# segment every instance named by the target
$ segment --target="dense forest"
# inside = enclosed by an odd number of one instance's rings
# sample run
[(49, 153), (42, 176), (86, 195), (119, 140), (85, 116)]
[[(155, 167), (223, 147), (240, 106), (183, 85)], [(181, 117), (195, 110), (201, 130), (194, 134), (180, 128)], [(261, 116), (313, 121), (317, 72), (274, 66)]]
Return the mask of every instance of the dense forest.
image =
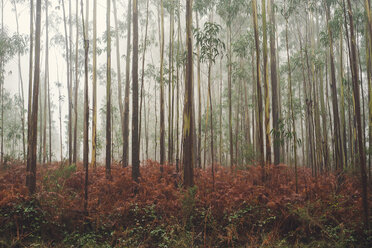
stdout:
[(340, 247), (372, 247), (371, 217), (372, 193), (372, 13), (370, 0), (68, 0), (1, 0), (0, 69), (0, 247)]

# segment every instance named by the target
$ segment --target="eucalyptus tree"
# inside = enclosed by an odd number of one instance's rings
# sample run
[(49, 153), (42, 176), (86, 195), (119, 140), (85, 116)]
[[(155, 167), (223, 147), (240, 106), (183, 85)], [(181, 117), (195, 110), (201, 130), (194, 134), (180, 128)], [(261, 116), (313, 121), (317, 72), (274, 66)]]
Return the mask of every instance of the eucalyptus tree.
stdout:
[(115, 33), (116, 51), (116, 55), (117, 73), (118, 93), (118, 101), (119, 109), (121, 133), (122, 138), (124, 141), (124, 110), (122, 96), (122, 84), (121, 75), (120, 54), (120, 48), (119, 31), (119, 27), (117, 13), (117, 5), (116, 0), (113, 0), (114, 19), (115, 27)]
[(161, 23), (160, 36), (160, 156), (161, 172), (163, 169), (162, 165), (164, 164), (165, 160), (165, 128), (164, 97), (164, 80), (163, 76), (164, 64), (164, 11), (163, 0), (161, 0), (160, 3), (160, 10), (161, 14), (160, 19)]
[[(20, 114), (22, 126), (22, 141), (23, 155), (23, 159), (26, 163), (26, 156), (25, 137), (25, 122), (24, 117), (25, 119), (24, 108), (24, 87), (22, 74), (21, 57), (22, 53), (23, 52), (18, 49), (18, 67), (19, 87), (19, 93), (21, 101), (20, 110)], [(16, 0), (13, 0), (13, 4), (14, 8), (16, 22), (17, 36), (19, 36), (20, 35), (19, 30), (19, 24), (17, 6)]]
[(168, 74), (168, 162), (173, 164), (173, 136), (174, 102), (174, 86), (173, 75), (174, 67), (173, 69), (174, 64), (174, 60), (173, 56), (174, 52), (174, 24), (175, 0), (169, 0), (166, 7), (168, 10), (170, 16), (169, 21), (169, 52), (168, 67), (169, 65)]
[(343, 149), (342, 145), (340, 127), (340, 122), (338, 106), (336, 82), (334, 59), (333, 35), (331, 27), (329, 23), (330, 21), (330, 6), (328, 2), (325, 2), (326, 14), (327, 25), (329, 45), (329, 52), (331, 71), (331, 91), (332, 95), (333, 115), (334, 119), (333, 121), (334, 125), (334, 129), (335, 147), (336, 170), (339, 171), (343, 169), (344, 161)]
[(262, 0), (262, 6), (261, 4), (262, 12), (262, 20), (263, 38), (262, 43), (263, 41), (263, 61), (264, 81), (265, 103), (265, 133), (266, 155), (266, 163), (271, 164), (271, 148), (270, 131), (271, 133), (270, 124), (270, 110), (269, 89), (269, 85), (268, 64), (268, 60), (267, 33), (266, 10), (266, 0)]
[(76, 0), (76, 4), (75, 8), (76, 12), (75, 14), (76, 28), (76, 35), (75, 40), (76, 38), (75, 45), (75, 83), (74, 110), (74, 125), (73, 132), (74, 130), (73, 136), (74, 134), (73, 145), (73, 163), (76, 164), (77, 160), (77, 142), (78, 136), (77, 138), (78, 112), (78, 100), (79, 80), (79, 68), (78, 70), (79, 64), (79, 17), (78, 19), (79, 13), (79, 0)]
[[(43, 164), (45, 164), (47, 156), (47, 149), (46, 145), (47, 141), (46, 135), (47, 136), (46, 132), (47, 128), (46, 129), (47, 113), (47, 100), (50, 93), (48, 90), (49, 88), (49, 22), (48, 9), (49, 1), (45, 0), (45, 53), (45, 58), (44, 85), (44, 102), (43, 123), (43, 139), (42, 143), (43, 149), (43, 161), (42, 159)], [(51, 144), (48, 145), (51, 146)]]
[[(29, 56), (29, 77), (28, 98), (28, 104), (27, 127), (27, 139), (29, 139), (31, 134), (30, 135), (31, 127), (30, 129), (31, 119), (32, 98), (33, 74), (32, 72), (33, 68), (33, 55), (34, 47), (33, 43), (34, 39), (33, 40), (34, 34), (34, 0), (30, 1), (30, 33), (29, 37), (30, 41)], [(27, 171), (31, 170), (30, 169), (29, 167), (30, 165), (31, 164), (27, 163)], [(28, 179), (26, 176), (26, 185), (28, 185)], [(28, 148), (27, 150), (27, 154), (29, 152)], [(62, 4), (63, 2), (65, 0), (62, 0)]]
[(93, 93), (93, 104), (92, 102), (93, 108), (92, 130), (92, 154), (91, 163), (93, 166), (93, 168), (96, 168), (97, 143), (97, 0), (93, 0), (93, 71), (92, 75)]
[(194, 117), (193, 106), (194, 102), (193, 87), (193, 56), (192, 33), (192, 0), (186, 0), (186, 48), (187, 60), (186, 64), (185, 85), (185, 99), (184, 103), (183, 124), (183, 157), (184, 179), (184, 183), (185, 187), (190, 187), (194, 185), (194, 171), (193, 173), (194, 156), (195, 156), (193, 147), (194, 143)]
[[(290, 110), (292, 129), (293, 136), (294, 158), (295, 180), (295, 188), (297, 194), (298, 192), (298, 185), (297, 164), (297, 137), (295, 121), (293, 102), (292, 80), (290, 57), (289, 53), (288, 30), (288, 21), (290, 14), (290, 7), (288, 8), (285, 7), (284, 13), (285, 23), (285, 32), (286, 48), (287, 58), (288, 74), (289, 92)], [(284, 6), (285, 4), (286, 6), (286, 1), (284, 1)]]
[(140, 172), (139, 168), (140, 164), (139, 157), (139, 153), (138, 116), (138, 0), (133, 0), (133, 47), (132, 70), (132, 95), (133, 93), (132, 102), (132, 109), (133, 107), (132, 116), (132, 177), (135, 182), (139, 182)]
[(33, 91), (31, 121), (30, 126), (30, 135), (28, 141), (27, 171), (26, 181), (26, 185), (28, 188), (31, 195), (35, 193), (36, 187), (36, 163), (37, 133), (37, 127), (38, 105), (39, 88), (40, 74), (40, 47), (41, 25), (41, 0), (37, 0), (36, 5), (36, 18), (35, 41), (35, 57), (34, 68)]
[(84, 43), (84, 69), (85, 73), (84, 90), (84, 120), (83, 137), (84, 135), (83, 142), (83, 165), (85, 170), (84, 197), (84, 211), (87, 212), (88, 196), (88, 174), (89, 146), (89, 142), (88, 138), (89, 134), (89, 114), (88, 81), (88, 61), (89, 45), (88, 34), (89, 12), (89, 0), (86, 1), (86, 19), (84, 22), (83, 5), (83, 1), (81, 0), (81, 12), (83, 33)]
[(110, 25), (111, 7), (111, 0), (107, 0), (106, 24), (107, 46), (107, 56), (106, 79), (106, 166), (106, 178), (111, 178), (111, 29)]
[[(200, 48), (198, 43), (196, 44), (197, 54), (196, 52), (197, 60), (197, 81), (198, 103), (198, 134), (196, 138), (197, 138), (197, 152), (196, 156), (197, 162), (198, 167), (201, 168), (201, 130), (202, 132), (201, 123), (201, 118), (202, 120), (201, 113), (201, 78), (200, 57)], [(195, 13), (196, 25), (196, 29), (199, 29), (199, 18), (208, 13), (212, 9), (214, 5), (214, 1), (212, 0), (196, 0), (193, 4), (193, 9)]]
[(122, 164), (124, 167), (128, 166), (128, 162), (129, 132), (129, 106), (130, 84), (130, 56), (131, 48), (130, 50), (131, 32), (132, 13), (131, 8), (132, 10), (131, 4), (131, 0), (128, 0), (127, 19), (127, 39), (126, 58), (125, 81), (125, 85), (124, 108), (124, 120), (123, 149), (123, 153)]
[[(67, 21), (65, 7), (65, 2), (66, 1), (62, 0), (63, 20), (64, 24), (65, 42), (65, 50), (66, 68), (67, 72), (66, 75), (67, 79), (68, 103), (68, 157), (68, 163), (71, 164), (72, 162), (72, 93), (71, 89), (72, 85), (71, 74), (71, 46), (71, 27), (70, 30), (70, 36), (68, 36), (67, 31)], [(29, 105), (30, 103), (30, 91), (29, 93)], [(29, 112), (27, 113), (30, 113), (30, 109)], [(32, 56), (32, 54), (29, 55)]]
[(253, 12), (252, 14), (253, 18), (254, 32), (255, 43), (256, 53), (256, 73), (257, 79), (256, 84), (258, 108), (257, 125), (258, 136), (259, 152), (259, 160), (262, 167), (262, 181), (266, 180), (265, 179), (265, 168), (264, 170), (265, 162), (264, 153), (263, 132), (263, 128), (262, 103), (261, 80), (260, 61), (260, 57), (259, 50), (260, 52), (259, 43), (258, 25), (257, 16), (257, 5), (256, 0), (252, 0), (252, 8)]
[(212, 66), (215, 62), (217, 56), (221, 55), (225, 48), (225, 44), (218, 38), (221, 28), (221, 26), (215, 23), (205, 22), (203, 30), (196, 30), (195, 35), (196, 39), (196, 43), (200, 48), (200, 58), (201, 62), (206, 62), (208, 65), (208, 92), (210, 111), (210, 120), (211, 142), (212, 173), (213, 181), (214, 186), (214, 140), (213, 117), (213, 107), (211, 85), (211, 72)]
[(274, 5), (274, 0), (270, 0), (268, 5), (270, 29), (269, 31), (270, 47), (270, 67), (271, 77), (272, 99), (272, 108), (273, 134), (273, 144), (274, 160), (274, 164), (277, 165), (280, 163), (280, 142), (279, 138), (277, 134), (279, 127), (279, 110), (278, 87), (277, 65), (276, 60), (276, 46), (275, 41), (276, 29)]
[[(146, 15), (145, 32), (145, 36), (143, 42), (142, 64), (141, 77), (140, 99), (140, 103), (139, 112), (140, 112), (139, 117), (140, 118), (139, 123), (139, 133), (138, 131), (139, 137), (139, 150), (141, 150), (141, 142), (140, 144), (141, 139), (142, 119), (142, 107), (143, 101), (146, 105), (146, 101), (143, 98), (145, 97), (144, 93), (144, 89), (145, 69), (145, 63), (148, 39), (148, 33), (149, 13), (149, 0), (147, 0), (146, 3)], [(145, 135), (146, 143), (146, 156), (148, 159), (148, 136), (149, 135)], [(147, 124), (146, 119), (146, 106), (145, 106), (144, 106), (145, 116), (145, 133), (147, 134), (147, 130), (146, 128)]]
[(232, 41), (232, 32), (231, 28), (233, 20), (234, 20), (242, 6), (243, 6), (244, 0), (219, 0), (217, 4), (217, 11), (227, 25), (228, 40), (227, 45), (227, 57), (228, 61), (227, 65), (228, 69), (228, 95), (229, 117), (229, 127), (230, 159), (230, 166), (232, 167), (235, 162), (234, 158), (233, 143), (232, 119), (232, 103), (231, 99), (232, 91), (232, 51), (231, 47)]

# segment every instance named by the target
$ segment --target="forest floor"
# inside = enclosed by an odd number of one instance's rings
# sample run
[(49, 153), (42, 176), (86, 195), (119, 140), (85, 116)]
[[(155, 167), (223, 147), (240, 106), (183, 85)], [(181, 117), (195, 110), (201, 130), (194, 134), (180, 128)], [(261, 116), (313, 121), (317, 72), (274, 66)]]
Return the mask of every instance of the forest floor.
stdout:
[[(260, 167), (249, 166), (231, 171), (230, 168), (217, 167), (214, 186), (211, 170), (195, 170), (195, 187), (183, 190), (181, 176), (176, 173), (174, 166), (164, 166), (164, 172), (160, 173), (160, 165), (152, 161), (146, 161), (141, 168), (141, 179), (138, 185), (131, 180), (131, 168), (122, 168), (116, 165), (112, 169), (112, 180), (106, 180), (104, 167), (98, 167), (95, 172), (90, 168), (88, 212), (84, 212), (84, 172), (81, 164), (69, 166), (57, 163), (45, 165), (38, 165), (37, 184), (37, 194), (30, 198), (25, 185), (25, 166), (21, 163), (9, 163), (5, 169), (0, 170), (0, 247), (372, 247), (372, 234), (363, 228), (359, 178), (348, 173), (338, 177), (333, 174), (326, 173), (316, 178), (312, 176), (310, 169), (300, 168), (298, 175), (298, 194), (295, 190), (294, 170), (283, 165), (265, 168), (266, 180), (262, 183), (262, 171)], [(370, 193), (370, 207), (372, 202)]]

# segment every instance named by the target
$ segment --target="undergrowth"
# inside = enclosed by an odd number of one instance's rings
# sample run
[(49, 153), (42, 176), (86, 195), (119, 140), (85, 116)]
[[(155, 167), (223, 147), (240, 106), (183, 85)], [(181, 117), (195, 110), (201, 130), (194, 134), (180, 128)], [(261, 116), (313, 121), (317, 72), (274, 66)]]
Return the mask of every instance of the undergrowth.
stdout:
[(181, 175), (177, 174), (173, 166), (165, 166), (162, 174), (158, 163), (151, 161), (145, 161), (141, 168), (141, 180), (137, 186), (132, 180), (130, 168), (112, 167), (112, 180), (106, 180), (104, 168), (98, 167), (96, 171), (90, 170), (88, 214), (83, 211), (84, 177), (82, 166), (53, 164), (38, 167), (37, 194), (30, 198), (24, 185), (25, 177), (25, 166), (18, 163), (10, 164), (7, 169), (0, 172), (0, 247), (22, 247), (27, 246), (50, 247), (294, 247), (372, 247), (372, 234), (363, 228), (361, 216), (361, 199), (358, 179), (350, 175), (345, 177), (341, 185), (334, 174), (327, 174), (314, 179), (308, 169), (299, 169), (299, 191), (295, 192), (293, 170), (283, 165), (266, 168), (266, 181), (262, 183), (261, 168), (249, 166), (241, 170), (232, 170), (221, 167), (216, 168), (214, 188), (210, 170), (195, 170), (195, 186), (186, 190), (182, 188)]

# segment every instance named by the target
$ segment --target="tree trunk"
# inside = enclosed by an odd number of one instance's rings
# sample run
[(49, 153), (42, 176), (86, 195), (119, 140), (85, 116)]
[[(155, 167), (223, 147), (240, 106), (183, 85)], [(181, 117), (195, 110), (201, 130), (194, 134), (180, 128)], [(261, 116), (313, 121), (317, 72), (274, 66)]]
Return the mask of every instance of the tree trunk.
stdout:
[(172, 164), (173, 162), (173, 103), (172, 99), (174, 99), (173, 96), (173, 87), (174, 89), (173, 82), (173, 50), (174, 22), (174, 17), (173, 2), (172, 0), (169, 7), (170, 9), (170, 15), (169, 48), (169, 71), (168, 76), (169, 74), (168, 87), (168, 163)]
[(91, 165), (92, 163), (94, 169), (96, 169), (96, 165), (97, 143), (97, 0), (94, 0), (93, 5), (93, 74), (92, 78), (93, 88), (93, 110), (92, 131), (92, 152)]
[(34, 194), (36, 187), (36, 159), (37, 137), (37, 128), (38, 106), (39, 85), (40, 75), (40, 51), (41, 17), (41, 0), (37, 0), (36, 5), (36, 19), (35, 42), (35, 59), (34, 66), (35, 64), (34, 75), (33, 94), (31, 119), (30, 128), (30, 136), (28, 142), (28, 150), (27, 167), (31, 169), (29, 171), (27, 174), (28, 180), (25, 182), (29, 182), (28, 187), (30, 195)]
[(165, 125), (164, 114), (165, 116), (164, 109), (164, 83), (163, 78), (164, 56), (164, 13), (163, 0), (161, 0), (161, 4), (160, 8), (161, 12), (161, 30), (160, 57), (160, 157), (161, 171), (163, 171), (163, 167), (165, 160)]
[(48, 42), (49, 44), (48, 33), (48, 0), (45, 0), (45, 15), (46, 21), (45, 28), (46, 38), (45, 49), (46, 49), (45, 53), (45, 57), (44, 88), (44, 98), (43, 127), (43, 164), (45, 164), (47, 157), (47, 137), (46, 139), (47, 134), (46, 129), (47, 131), (47, 98), (49, 93), (48, 89), (49, 79), (49, 47)]
[(268, 64), (268, 58), (267, 35), (266, 14), (266, 0), (262, 0), (262, 8), (263, 42), (263, 60), (264, 80), (265, 102), (265, 129), (266, 151), (266, 163), (271, 164), (271, 145), (270, 134), (271, 130), (270, 125), (270, 110), (269, 89), (269, 85)]
[[(33, 16), (34, 10), (34, 0), (30, 1), (30, 47), (29, 66), (29, 78), (28, 99), (28, 106), (27, 119), (28, 117), (27, 124), (27, 143), (29, 143), (28, 139), (29, 140), (31, 136), (30, 131), (31, 133), (31, 118), (32, 100), (32, 96), (33, 78), (32, 80), (33, 75), (32, 71), (33, 67), (33, 53), (34, 49), (33, 45), (34, 27), (34, 20)], [(27, 165), (26, 169), (27, 173), (30, 173), (31, 167), (30, 169), (30, 164), (28, 161), (28, 154), (31, 152), (28, 146), (27, 153)], [(29, 186), (29, 181), (30, 177), (26, 177), (26, 186)], [(3, 15), (2, 13), (2, 17), (3, 19)], [(2, 20), (2, 24), (3, 26), (3, 22)], [(3, 32), (3, 28), (2, 26), (2, 30)], [(62, 3), (64, 2), (63, 0)]]
[(258, 24), (257, 21), (257, 9), (256, 0), (253, 0), (252, 3), (253, 13), (254, 35), (255, 39), (256, 55), (256, 60), (257, 82), (257, 88), (258, 114), (258, 119), (257, 123), (258, 135), (259, 151), (259, 155), (260, 159), (259, 159), (262, 169), (262, 181), (266, 180), (265, 179), (265, 165), (264, 150), (263, 133), (263, 129), (262, 102), (261, 81), (260, 63), (259, 44)]
[[(146, 108), (144, 96), (143, 92), (144, 90), (144, 82), (145, 66), (145, 62), (147, 46), (148, 27), (149, 11), (149, 0), (147, 0), (146, 3), (146, 16), (145, 33), (145, 37), (143, 43), (144, 51), (143, 49), (142, 60), (141, 80), (140, 98), (140, 102), (139, 113), (140, 111), (139, 118), (139, 133), (138, 131), (139, 137), (139, 147), (140, 145), (141, 138), (142, 120), (142, 104), (144, 101), (145, 121), (145, 128), (146, 148), (146, 158), (148, 158), (148, 154), (147, 145), (148, 144), (147, 137), (147, 132), (146, 125), (147, 127), (146, 114)], [(139, 149), (140, 151), (140, 146)]]
[(117, 72), (118, 88), (118, 98), (119, 112), (121, 128), (120, 128), (123, 141), (124, 141), (125, 137), (124, 136), (124, 110), (122, 96), (122, 83), (121, 76), (120, 55), (120, 49), (119, 30), (117, 14), (117, 7), (116, 0), (113, 0), (114, 19), (115, 25), (115, 31), (116, 51)]
[(74, 131), (73, 152), (73, 163), (76, 164), (77, 160), (77, 130), (78, 110), (78, 99), (79, 79), (79, 71), (78, 73), (79, 63), (78, 59), (79, 57), (79, 31), (78, 4), (78, 0), (76, 0), (76, 30), (75, 59), (75, 92), (74, 107), (73, 105), (74, 111)]
[[(21, 100), (20, 113), (21, 122), (22, 134), (22, 141), (23, 157), (23, 161), (26, 162), (26, 156), (25, 137), (25, 124), (24, 117), (25, 119), (24, 108), (24, 92), (23, 87), (24, 89), (23, 82), (22, 72), (21, 59), (21, 54), (18, 50), (18, 67), (19, 87), (19, 96)], [(15, 12), (16, 22), (17, 35), (19, 35), (19, 27), (18, 14), (16, 2), (17, 1), (13, 0), (13, 4)]]
[(335, 71), (334, 59), (333, 44), (333, 37), (331, 29), (329, 24), (330, 16), (330, 12), (328, 4), (326, 7), (326, 14), (328, 34), (330, 38), (329, 37), (330, 54), (331, 76), (331, 84), (332, 102), (333, 108), (334, 126), (334, 130), (335, 146), (336, 152), (335, 156), (336, 160), (336, 170), (339, 171), (343, 169), (344, 163), (343, 149), (342, 145), (340, 127), (340, 123), (339, 112), (338, 107), (336, 82)]
[(274, 164), (277, 165), (280, 163), (280, 140), (277, 134), (279, 130), (279, 110), (278, 93), (278, 89), (276, 63), (276, 55), (275, 36), (276, 32), (275, 27), (275, 13), (273, 3), (274, 5), (274, 0), (269, 0), (269, 5), (268, 7), (270, 15), (270, 20), (269, 22), (271, 27), (270, 34), (270, 60), (272, 92), (272, 105), (273, 127), (273, 140), (274, 160)]
[(193, 173), (194, 153), (193, 145), (194, 143), (194, 119), (193, 104), (194, 100), (193, 93), (193, 63), (192, 32), (192, 0), (186, 0), (186, 37), (187, 57), (186, 70), (185, 93), (184, 111), (183, 124), (183, 149), (184, 183), (184, 187), (190, 187), (194, 185)]
[(132, 19), (131, 14), (132, 13), (131, 0), (128, 1), (127, 20), (127, 42), (126, 63), (126, 74), (125, 91), (124, 112), (124, 133), (123, 148), (122, 163), (124, 167), (128, 166), (128, 162), (129, 158), (128, 159), (129, 139), (129, 105), (130, 83), (130, 56), (131, 48), (130, 50), (131, 30), (131, 23)]
[(140, 172), (139, 168), (140, 164), (139, 157), (138, 120), (138, 4), (137, 0), (133, 0), (133, 45), (132, 80), (132, 91), (133, 95), (132, 100), (132, 105), (133, 109), (132, 114), (132, 128), (133, 126), (132, 135), (132, 177), (135, 182), (138, 182), (140, 176)]
[(86, 20), (84, 24), (83, 7), (83, 1), (81, 0), (81, 9), (82, 21), (84, 40), (84, 49), (85, 53), (84, 68), (85, 73), (84, 94), (84, 119), (83, 142), (83, 164), (85, 171), (85, 177), (84, 192), (85, 190), (84, 199), (84, 210), (87, 214), (88, 200), (88, 175), (89, 143), (89, 139), (88, 141), (89, 133), (89, 115), (88, 82), (88, 58), (89, 48), (88, 31), (89, 15), (88, 17), (89, 11), (88, 13), (89, 7), (89, 1), (86, 1)]
[(106, 178), (110, 179), (111, 177), (111, 35), (110, 22), (111, 6), (110, 1), (112, 0), (107, 0), (106, 26), (107, 40), (107, 59), (106, 80), (107, 80), (106, 85)]
[(228, 28), (228, 95), (229, 115), (229, 131), (230, 151), (230, 165), (231, 169), (232, 169), (235, 163), (233, 153), (233, 140), (232, 121), (232, 61), (231, 42), (231, 25), (229, 25)]

